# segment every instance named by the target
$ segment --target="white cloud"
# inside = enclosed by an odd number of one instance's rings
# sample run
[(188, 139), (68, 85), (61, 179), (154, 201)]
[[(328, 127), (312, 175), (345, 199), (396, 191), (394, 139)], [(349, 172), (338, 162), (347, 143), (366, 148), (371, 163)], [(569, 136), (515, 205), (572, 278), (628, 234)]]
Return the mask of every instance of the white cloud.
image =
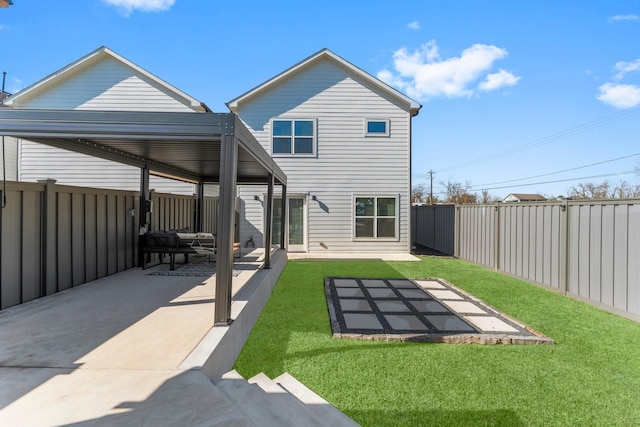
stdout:
[(414, 21), (407, 24), (407, 26), (408, 28), (416, 30), (420, 29), (421, 27), (418, 21)]
[(599, 86), (599, 94), (595, 97), (605, 104), (610, 105), (619, 109), (625, 109), (634, 107), (640, 105), (640, 86), (626, 83), (621, 83), (622, 79), (626, 78), (628, 74), (640, 71), (640, 57), (634, 61), (628, 62), (620, 61), (615, 64), (614, 68), (617, 72), (613, 77), (611, 82)]
[(119, 8), (128, 17), (135, 9), (143, 12), (155, 12), (167, 10), (174, 4), (175, 0), (101, 0), (107, 4)]
[[(436, 41), (431, 41), (422, 45), (420, 49), (410, 52), (405, 48), (401, 48), (394, 53), (393, 58), (395, 72), (384, 70), (378, 73), (378, 77), (389, 84), (405, 91), (408, 95), (417, 99), (425, 99), (437, 97), (469, 97), (476, 93), (479, 89), (484, 91), (495, 90), (505, 86), (513, 86), (521, 78), (502, 70), (494, 74), (488, 74), (495, 61), (504, 58), (508, 53), (505, 49), (490, 45), (476, 44), (464, 50), (459, 57), (454, 57), (443, 60), (440, 56)], [(483, 79), (482, 83), (478, 84), (479, 79)]]
[(627, 84), (607, 83), (599, 87), (600, 94), (596, 98), (604, 103), (619, 109), (625, 109), (634, 107), (640, 105), (640, 87)]
[(507, 86), (514, 86), (522, 78), (511, 73), (501, 69), (498, 73), (488, 74), (485, 80), (478, 85), (479, 89), (485, 91), (490, 91), (498, 89)]
[(615, 76), (615, 80), (621, 80), (628, 73), (636, 71), (640, 71), (640, 58), (639, 58), (632, 62), (628, 62), (620, 61), (615, 64), (615, 69), (619, 72)]
[(608, 18), (608, 23), (612, 23), (620, 21), (640, 21), (640, 16), (636, 15), (617, 15)]

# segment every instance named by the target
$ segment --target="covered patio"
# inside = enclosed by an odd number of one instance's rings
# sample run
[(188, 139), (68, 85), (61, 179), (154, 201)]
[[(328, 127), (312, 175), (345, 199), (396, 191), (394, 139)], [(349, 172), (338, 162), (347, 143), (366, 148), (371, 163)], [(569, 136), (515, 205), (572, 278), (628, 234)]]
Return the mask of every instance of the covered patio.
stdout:
[[(203, 216), (204, 184), (219, 184), (219, 208), (216, 235), (217, 259), (215, 287), (216, 301), (214, 315), (214, 325), (228, 325), (231, 320), (231, 295), (233, 283), (233, 249), (237, 184), (267, 185), (265, 233), (265, 242), (272, 242), (274, 186), (282, 186), (282, 201), (286, 200), (286, 176), (234, 113), (198, 113), (90, 111), (82, 110), (35, 110), (2, 108), (0, 112), (0, 135), (21, 138), (126, 164), (140, 168), (140, 204), (137, 210), (137, 223), (149, 231), (149, 175), (153, 174), (197, 184), (197, 195), (195, 231), (200, 231)], [(43, 244), (50, 258), (43, 261), (43, 280), (53, 280), (49, 270), (56, 270), (51, 264), (57, 249), (54, 240), (57, 230), (47, 227), (43, 232)], [(270, 269), (272, 264), (272, 251), (268, 244), (264, 249), (263, 268)], [(286, 251), (286, 243), (283, 233), (280, 237), (280, 249)], [(138, 266), (143, 260), (138, 253)]]
[(158, 266), (145, 270), (138, 268), (119, 273), (43, 298), (0, 311), (0, 341), (6, 344), (0, 348), (0, 425), (6, 426), (191, 425), (248, 425), (239, 409), (216, 388), (212, 381), (231, 369), (237, 354), (242, 347), (286, 260), (285, 251), (274, 251), (271, 270), (261, 268), (265, 258), (263, 250), (257, 249), (236, 263), (232, 290), (231, 325), (212, 327), (210, 314), (218, 303), (215, 277), (161, 276), (149, 274), (162, 267)]

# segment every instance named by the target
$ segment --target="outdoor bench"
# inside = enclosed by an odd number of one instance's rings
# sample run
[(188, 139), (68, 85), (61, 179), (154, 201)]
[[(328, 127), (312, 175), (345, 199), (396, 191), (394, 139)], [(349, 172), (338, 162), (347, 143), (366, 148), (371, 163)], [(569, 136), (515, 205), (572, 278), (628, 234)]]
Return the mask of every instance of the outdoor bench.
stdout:
[(162, 263), (164, 257), (168, 255), (170, 259), (170, 270), (175, 270), (175, 254), (183, 254), (185, 258), (185, 263), (188, 263), (188, 255), (205, 252), (211, 254), (215, 253), (215, 236), (210, 233), (188, 233), (172, 231), (167, 232), (161, 231), (155, 232), (147, 232), (145, 235), (144, 248), (143, 269), (147, 268), (146, 254), (156, 253), (160, 255), (160, 263)]

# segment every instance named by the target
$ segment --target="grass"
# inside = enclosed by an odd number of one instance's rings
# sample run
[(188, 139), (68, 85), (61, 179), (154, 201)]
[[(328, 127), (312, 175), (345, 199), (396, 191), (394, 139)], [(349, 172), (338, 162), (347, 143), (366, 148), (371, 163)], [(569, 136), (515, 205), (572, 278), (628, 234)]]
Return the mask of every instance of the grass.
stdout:
[[(424, 257), (419, 262), (347, 261), (289, 261), (234, 367), (247, 378), (261, 371), (272, 377), (289, 372), (363, 426), (459, 426), (463, 425), (520, 426), (538, 425), (613, 426), (640, 425), (640, 324), (524, 282), (460, 260)], [(510, 346), (394, 343), (332, 339), (323, 287), (325, 276), (396, 278), (441, 277), (554, 339), (556, 345)]]

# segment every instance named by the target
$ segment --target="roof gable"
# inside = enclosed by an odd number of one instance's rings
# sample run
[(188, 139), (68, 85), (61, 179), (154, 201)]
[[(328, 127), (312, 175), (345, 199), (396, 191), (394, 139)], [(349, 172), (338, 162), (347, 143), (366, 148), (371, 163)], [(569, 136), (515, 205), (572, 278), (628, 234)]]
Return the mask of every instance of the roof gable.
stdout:
[(64, 84), (87, 73), (101, 65), (110, 62), (120, 67), (126, 67), (134, 74), (191, 109), (199, 112), (210, 111), (204, 104), (130, 61), (108, 48), (103, 46), (22, 90), (6, 99), (4, 104), (13, 107), (19, 107), (47, 94)]
[(412, 116), (417, 115), (422, 105), (368, 73), (345, 60), (331, 51), (325, 48), (256, 87), (230, 101), (226, 104), (232, 112), (237, 113), (240, 104), (246, 103), (255, 97), (270, 90), (276, 86), (298, 75), (321, 61), (330, 61), (345, 69), (350, 73), (367, 82), (383, 92), (398, 100), (401, 104), (405, 105), (407, 110)]

